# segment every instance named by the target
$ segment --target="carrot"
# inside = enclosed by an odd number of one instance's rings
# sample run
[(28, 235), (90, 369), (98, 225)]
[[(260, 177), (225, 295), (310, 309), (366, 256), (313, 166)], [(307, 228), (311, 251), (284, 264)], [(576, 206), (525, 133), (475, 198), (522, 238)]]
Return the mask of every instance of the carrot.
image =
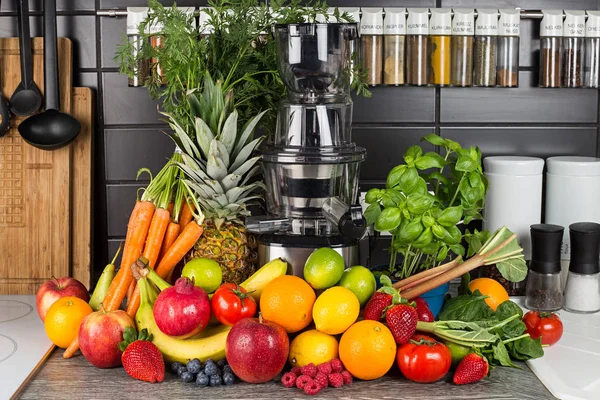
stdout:
[[(161, 247), (170, 219), (170, 212), (166, 209), (160, 207), (155, 209), (146, 240), (146, 242), (142, 256), (148, 260), (148, 264), (150, 268), (154, 268), (160, 253)], [(128, 299), (127, 310), (128, 314), (134, 318), (140, 303), (140, 296), (139, 289), (135, 288)], [(132, 279), (131, 284), (135, 287), (136, 281)]]
[(164, 238), (158, 260), (159, 262), (163, 258), (167, 251), (174, 242), (178, 236), (180, 232), (180, 225), (175, 222), (171, 222), (167, 228), (167, 231)]
[(182, 230), (189, 224), (193, 217), (192, 212), (192, 206), (188, 203), (184, 201), (180, 215), (179, 219), (179, 223), (181, 226), (180, 230)]
[(79, 350), (79, 343), (78, 336), (77, 334), (71, 343), (65, 350), (63, 354), (63, 358), (66, 359), (73, 357), (75, 353)]
[(128, 289), (126, 297), (127, 299), (128, 304), (133, 295), (137, 282), (134, 280), (133, 279)]
[(168, 210), (170, 215), (172, 216), (173, 215), (174, 205), (175, 205), (174, 202), (170, 202), (168, 205), (167, 210)]
[[(133, 278), (130, 267), (140, 256), (148, 233), (155, 208), (154, 204), (148, 201), (138, 201), (132, 214), (136, 219), (129, 218), (128, 230), (132, 230), (131, 236), (126, 240), (123, 253), (121, 265), (119, 270), (112, 282), (102, 304), (107, 311), (114, 311), (118, 309), (126, 295)], [(135, 209), (139, 207), (140, 208), (136, 214)]]
[(192, 248), (203, 233), (203, 228), (194, 221), (190, 221), (183, 230), (161, 260), (155, 270), (161, 278), (165, 279), (166, 277), (175, 267), (187, 253)]

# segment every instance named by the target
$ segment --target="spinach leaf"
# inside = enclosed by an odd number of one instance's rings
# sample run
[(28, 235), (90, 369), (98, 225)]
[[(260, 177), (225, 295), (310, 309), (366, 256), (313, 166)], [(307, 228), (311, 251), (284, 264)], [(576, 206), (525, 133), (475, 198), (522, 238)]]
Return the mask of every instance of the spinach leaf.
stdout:
[(498, 321), (504, 320), (518, 314), (519, 318), (514, 320), (494, 331), (504, 340), (520, 336), (526, 331), (526, 325), (522, 322), (523, 312), (520, 306), (509, 300), (507, 300), (498, 306), (496, 310), (495, 317)]
[(541, 338), (534, 340), (528, 336), (513, 342), (511, 342), (506, 345), (509, 351), (511, 358), (519, 360), (524, 361), (531, 359), (542, 357), (544, 353), (541, 343)]
[(473, 294), (468, 294), (455, 297), (446, 302), (438, 317), (440, 321), (449, 320), (458, 320), (468, 322), (486, 320), (490, 318), (493, 314), (492, 310), (485, 302), (486, 296), (482, 295), (478, 290)]
[(508, 351), (506, 347), (502, 341), (500, 341), (493, 346), (493, 357), (490, 361), (494, 364), (496, 362), (503, 366), (518, 368), (520, 369), (520, 367), (512, 362)]
[(495, 316), (499, 320), (503, 320), (509, 318), (515, 314), (519, 314), (519, 318), (523, 318), (523, 312), (520, 306), (514, 302), (510, 300), (506, 300), (497, 307)]

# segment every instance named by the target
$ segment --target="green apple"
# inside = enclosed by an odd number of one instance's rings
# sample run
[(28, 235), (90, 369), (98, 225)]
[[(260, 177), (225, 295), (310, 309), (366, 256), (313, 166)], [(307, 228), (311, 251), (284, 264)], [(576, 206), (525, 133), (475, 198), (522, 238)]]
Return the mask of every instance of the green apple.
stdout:
[(208, 293), (214, 292), (222, 283), (222, 271), (220, 265), (214, 260), (206, 258), (195, 258), (186, 263), (182, 271), (181, 275), (194, 280), (196, 286), (200, 287)]

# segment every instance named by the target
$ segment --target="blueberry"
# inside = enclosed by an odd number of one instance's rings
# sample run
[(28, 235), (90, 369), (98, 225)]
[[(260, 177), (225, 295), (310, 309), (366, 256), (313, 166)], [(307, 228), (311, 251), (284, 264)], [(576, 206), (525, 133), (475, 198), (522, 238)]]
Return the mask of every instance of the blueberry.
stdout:
[(211, 364), (216, 364), (213, 362), (215, 361), (211, 359), (207, 359), (205, 363), (206, 365)]
[(232, 373), (232, 370), (230, 366), (229, 365), (225, 365), (222, 370), (224, 374), (228, 372), (231, 373)]
[(200, 372), (197, 376), (196, 380), (196, 384), (199, 386), (206, 386), (208, 385), (210, 380), (208, 376), (202, 372)]
[(212, 376), (219, 373), (219, 368), (213, 363), (208, 363), (208, 361), (204, 369), (205, 374), (209, 376)]
[(193, 359), (187, 363), (187, 367), (186, 367), (188, 371), (194, 374), (198, 374), (200, 371), (202, 367), (201, 361), (197, 359)]
[(230, 385), (234, 384), (235, 380), (234, 375), (231, 373), (224, 372), (223, 377), (223, 381), (225, 385)]
[(171, 365), (171, 371), (175, 374), (177, 374), (179, 369), (179, 368), (183, 367), (183, 364), (179, 362), (173, 362)]
[(181, 373), (180, 377), (183, 382), (192, 382), (194, 379), (194, 375), (190, 372), (186, 370)]
[(220, 386), (222, 383), (222, 378), (218, 375), (215, 374), (215, 375), (210, 376), (210, 386)]
[(220, 368), (223, 368), (226, 364), (227, 366), (227, 362), (226, 359), (222, 359), (217, 362), (217, 366)]
[(180, 365), (176, 373), (177, 373), (177, 374), (180, 378), (183, 372), (188, 372), (186, 367), (184, 365)]

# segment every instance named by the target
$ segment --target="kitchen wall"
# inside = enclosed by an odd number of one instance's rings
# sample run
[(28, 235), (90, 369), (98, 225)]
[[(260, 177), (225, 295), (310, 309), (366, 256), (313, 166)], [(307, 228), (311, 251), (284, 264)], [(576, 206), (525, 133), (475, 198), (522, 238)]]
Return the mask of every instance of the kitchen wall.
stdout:
[[(486, 156), (512, 154), (546, 157), (554, 155), (599, 156), (599, 103), (597, 90), (571, 89), (536, 89), (539, 48), (539, 20), (521, 20), (520, 87), (516, 89), (379, 87), (373, 89), (372, 99), (355, 98), (353, 139), (368, 150), (368, 158), (362, 169), (361, 186), (363, 190), (383, 184), (388, 170), (399, 162), (406, 148), (418, 142), (421, 136), (433, 132), (457, 140), (464, 145), (478, 145)], [(126, 18), (97, 17), (96, 9), (146, 5), (146, 0), (58, 0), (58, 34), (72, 39), (74, 43), (75, 85), (93, 87), (97, 94), (97, 122), (95, 136), (94, 207), (94, 276), (98, 275), (125, 235), (127, 221), (137, 190), (144, 182), (134, 180), (139, 168), (148, 167), (156, 173), (172, 151), (172, 142), (160, 132), (164, 127), (156, 110), (157, 103), (151, 100), (145, 88), (128, 88), (126, 77), (119, 75), (112, 56), (125, 31)], [(336, 6), (488, 7), (509, 8), (599, 9), (600, 1), (596, 0), (352, 0), (330, 0), (329, 4)], [(2, 0), (0, 6), (0, 37), (17, 36), (15, 1)], [(30, 0), (32, 35), (40, 36), (42, 31), (41, 16), (42, 0)], [(205, 1), (180, 0), (178, 5), (205, 5)]]

